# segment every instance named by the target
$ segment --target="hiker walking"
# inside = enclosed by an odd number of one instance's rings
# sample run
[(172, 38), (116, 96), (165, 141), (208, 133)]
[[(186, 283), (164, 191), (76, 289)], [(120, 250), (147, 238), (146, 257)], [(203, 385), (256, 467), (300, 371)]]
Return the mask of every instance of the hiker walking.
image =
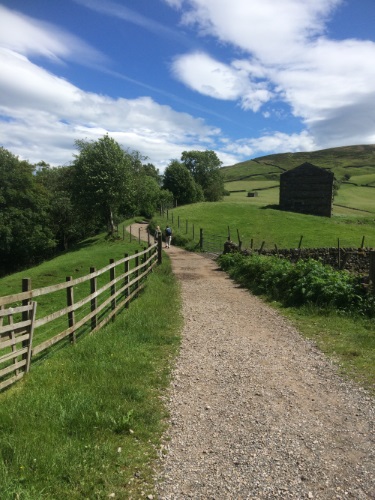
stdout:
[(165, 232), (166, 248), (170, 248), (171, 241), (172, 237), (172, 230), (168, 224), (165, 230)]

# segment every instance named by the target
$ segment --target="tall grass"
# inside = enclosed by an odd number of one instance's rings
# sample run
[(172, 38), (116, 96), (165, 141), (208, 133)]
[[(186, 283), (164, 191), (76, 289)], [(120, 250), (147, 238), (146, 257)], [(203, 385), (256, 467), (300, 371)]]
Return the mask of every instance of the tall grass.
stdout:
[[(169, 381), (170, 369), (179, 344), (178, 333), (181, 325), (180, 304), (178, 286), (171, 270), (169, 261), (165, 258), (163, 264), (155, 269), (148, 279), (145, 290), (115, 321), (99, 332), (81, 339), (76, 346), (60, 350), (44, 362), (32, 368), (30, 373), (17, 385), (0, 395), (0, 499), (5, 500), (18, 498), (23, 500), (50, 499), (103, 499), (112, 494), (117, 498), (137, 498), (152, 493), (152, 464), (163, 429), (166, 413), (161, 397)], [(95, 245), (91, 258), (97, 258)]]

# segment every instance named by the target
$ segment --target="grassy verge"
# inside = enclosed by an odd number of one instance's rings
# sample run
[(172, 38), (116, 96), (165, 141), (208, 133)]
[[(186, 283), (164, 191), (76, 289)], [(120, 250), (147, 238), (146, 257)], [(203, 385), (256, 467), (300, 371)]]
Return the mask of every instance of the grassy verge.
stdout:
[(339, 367), (342, 374), (349, 377), (371, 392), (375, 395), (375, 327), (374, 320), (364, 318), (343, 316), (333, 311), (324, 311), (312, 307), (292, 308), (279, 307), (279, 311), (294, 323), (297, 329), (306, 337), (314, 341), (319, 349), (334, 361)]
[(18, 498), (23, 500), (48, 499), (103, 499), (112, 494), (117, 498), (137, 498), (152, 493), (152, 463), (164, 427), (165, 409), (161, 397), (169, 381), (170, 368), (179, 344), (178, 334), (181, 322), (178, 286), (171, 272), (169, 261), (165, 258), (163, 264), (154, 271), (148, 280), (146, 288), (139, 298), (110, 325), (92, 336), (85, 337), (75, 346), (60, 350), (42, 364), (32, 368), (31, 374), (13, 388), (0, 395), (0, 497), (5, 500)]
[(371, 391), (375, 391), (375, 298), (365, 291), (354, 277), (342, 271), (336, 271), (315, 261), (299, 262), (296, 266), (274, 257), (254, 256), (246, 257), (236, 254), (228, 254), (220, 257), (219, 262), (223, 270), (227, 271), (231, 277), (245, 287), (262, 296), (275, 306), (295, 324), (300, 332), (316, 342), (317, 346), (340, 365), (342, 372), (353, 378)]

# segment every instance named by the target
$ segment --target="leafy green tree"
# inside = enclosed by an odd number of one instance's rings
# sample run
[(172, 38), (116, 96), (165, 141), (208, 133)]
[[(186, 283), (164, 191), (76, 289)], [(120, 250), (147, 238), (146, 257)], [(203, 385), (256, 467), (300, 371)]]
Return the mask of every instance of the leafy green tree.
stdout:
[(47, 190), (42, 186), (38, 185), (33, 174), (35, 167), (26, 161), (22, 161), (1, 146), (0, 151), (0, 274), (2, 275), (10, 273), (36, 263), (47, 257), (55, 246), (53, 235), (48, 225), (48, 216), (49, 196)]
[(172, 160), (164, 172), (163, 188), (170, 191), (173, 195), (176, 202), (180, 205), (192, 203), (203, 200), (202, 191), (196, 183), (190, 171), (182, 164), (176, 160)]
[(74, 201), (84, 215), (86, 220), (96, 225), (106, 224), (110, 234), (114, 233), (116, 219), (125, 200), (134, 197), (134, 172), (137, 167), (138, 158), (123, 150), (115, 140), (106, 135), (96, 141), (77, 140), (76, 145), (79, 151), (73, 163), (73, 185)]
[(49, 206), (49, 224), (56, 240), (59, 249), (66, 250), (73, 244), (84, 238), (87, 234), (88, 227), (83, 223), (77, 210), (72, 200), (73, 172), (72, 167), (51, 167), (48, 165), (39, 163), (36, 175), (36, 181), (47, 189), (50, 197)]
[(143, 165), (143, 170), (146, 175), (153, 178), (157, 181), (158, 185), (161, 186), (162, 182), (162, 177), (160, 174), (159, 169), (157, 169), (152, 163), (148, 163)]
[(158, 183), (155, 178), (145, 175), (143, 175), (141, 181), (139, 184), (138, 197), (138, 208), (137, 212), (144, 217), (151, 218), (157, 210), (160, 203), (160, 197), (161, 191)]
[(222, 163), (219, 159), (214, 151), (210, 150), (204, 151), (185, 151), (182, 153), (181, 160), (185, 166), (191, 173), (196, 183), (202, 187), (205, 199), (208, 201), (217, 201), (222, 198), (224, 190), (224, 181), (220, 169)]

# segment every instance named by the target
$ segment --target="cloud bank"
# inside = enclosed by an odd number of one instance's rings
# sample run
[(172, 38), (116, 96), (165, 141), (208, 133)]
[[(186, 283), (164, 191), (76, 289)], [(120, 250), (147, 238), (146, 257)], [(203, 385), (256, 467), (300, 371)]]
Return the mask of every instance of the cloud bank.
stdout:
[[(0, 5), (0, 129), (1, 145), (32, 162), (43, 160), (55, 165), (67, 164), (72, 160), (75, 139), (95, 139), (107, 132), (125, 147), (139, 151), (162, 170), (171, 158), (179, 158), (182, 151), (189, 149), (214, 149), (226, 165), (271, 152), (321, 149), (341, 145), (375, 143), (375, 66), (371, 63), (375, 58), (375, 43), (369, 40), (329, 38), (329, 24), (338, 9), (344, 7), (343, 0), (193, 0), (161, 0), (178, 12), (184, 35), (179, 38), (177, 28), (171, 29), (112, 2), (75, 0), (79, 4), (174, 41), (186, 40), (186, 32), (212, 49), (197, 49), (198, 43), (179, 43), (179, 51), (170, 62), (171, 76), (191, 92), (192, 100), (199, 95), (212, 101), (212, 114), (217, 120), (220, 114), (215, 112), (214, 102), (229, 102), (248, 117), (260, 116), (275, 124), (277, 118), (281, 126), (288, 115), (300, 124), (299, 130), (279, 130), (270, 125), (247, 137), (229, 137), (217, 126), (210, 125), (200, 117), (198, 102), (192, 113), (177, 112), (172, 106), (162, 105), (146, 95), (148, 84), (140, 82), (143, 95), (137, 98), (116, 97), (85, 91), (58, 75), (58, 68), (72, 63), (83, 64), (110, 74), (111, 61), (108, 56), (74, 35), (54, 25), (29, 17)], [(56, 71), (47, 70), (42, 63), (43, 59), (55, 65)], [(160, 94), (166, 94), (166, 89), (160, 89)]]

